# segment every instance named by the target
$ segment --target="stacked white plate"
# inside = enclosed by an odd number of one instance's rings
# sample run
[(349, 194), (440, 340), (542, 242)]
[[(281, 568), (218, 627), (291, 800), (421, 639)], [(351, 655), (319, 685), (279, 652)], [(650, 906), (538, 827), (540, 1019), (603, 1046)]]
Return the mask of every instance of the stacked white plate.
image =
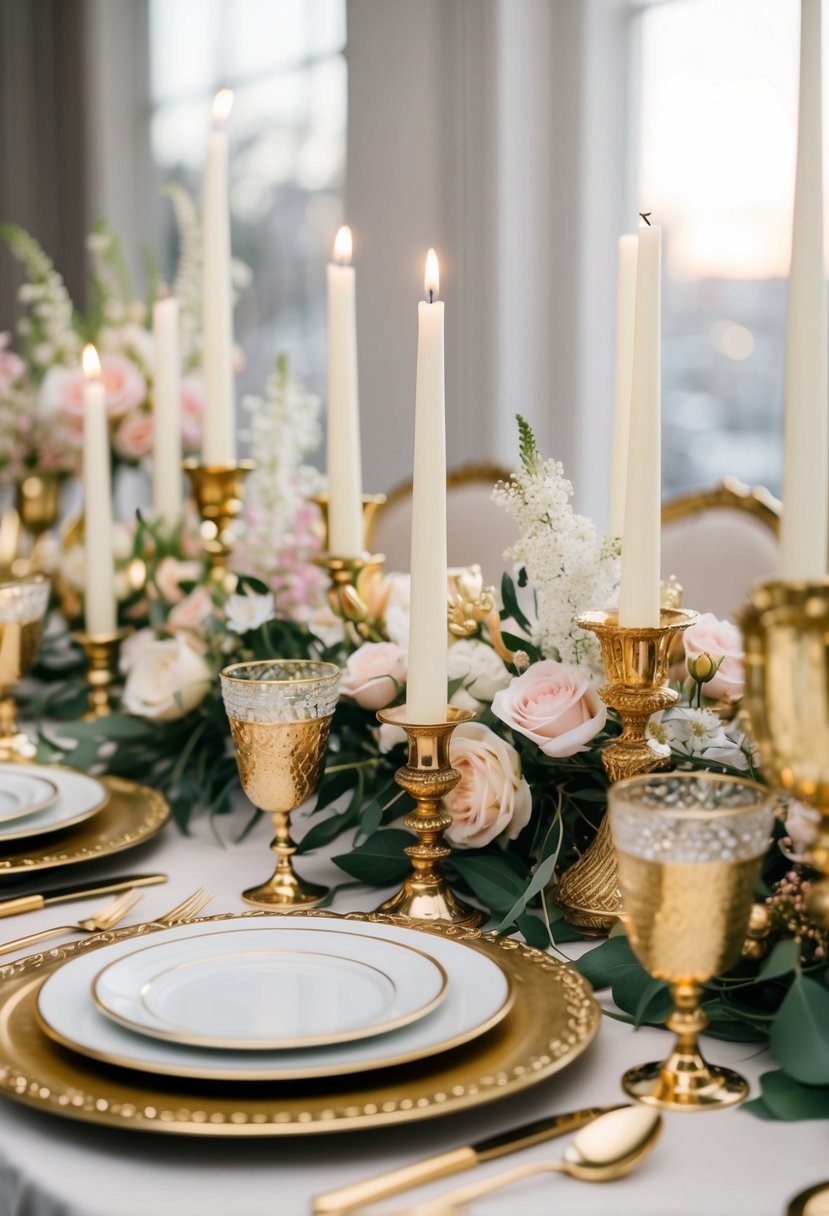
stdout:
[(53, 766), (8, 763), (0, 765), (0, 855), (7, 844), (60, 831), (85, 821), (101, 810), (108, 800), (107, 790), (100, 781), (72, 769)]
[(44, 1032), (59, 1043), (96, 1060), (158, 1075), (239, 1081), (286, 1080), (335, 1076), (395, 1066), (453, 1048), (485, 1033), (507, 1015), (513, 1000), (509, 979), (494, 960), (457, 942), (396, 925), (324, 918), (246, 917), (195, 922), (124, 940), (71, 959), (44, 982), (38, 997), (38, 1017)]

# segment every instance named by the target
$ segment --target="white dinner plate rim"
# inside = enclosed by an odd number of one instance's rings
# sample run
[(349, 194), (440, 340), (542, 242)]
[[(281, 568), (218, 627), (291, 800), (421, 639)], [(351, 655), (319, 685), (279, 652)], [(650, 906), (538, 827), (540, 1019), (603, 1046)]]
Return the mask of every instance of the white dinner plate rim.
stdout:
[[(92, 784), (98, 788), (99, 798), (94, 804), (90, 804), (82, 811), (68, 818), (43, 824), (27, 826), (16, 822), (14, 832), (4, 832), (0, 822), (0, 846), (17, 841), (32, 839), (38, 836), (56, 833), (77, 825), (97, 814), (109, 801), (109, 791), (97, 778), (67, 766), (51, 765), (32, 765), (27, 767), (36, 775), (50, 774), (47, 780), (53, 779), (58, 789), (57, 798), (44, 809), (48, 811), (61, 802), (64, 792), (61, 788), (61, 779), (69, 775), (72, 781), (78, 779)], [(13, 766), (0, 764), (0, 774)]]
[[(229, 1081), (299, 1081), (380, 1070), (414, 1062), (431, 1055), (453, 1050), (486, 1034), (507, 1016), (514, 1003), (515, 993), (510, 975), (487, 955), (474, 949), (474, 944), (424, 934), (424, 943), (444, 956), (459, 948), (484, 965), (485, 970), (497, 972), (503, 983), (504, 997), (490, 1015), (473, 1026), (443, 1039), (429, 1041), (407, 1051), (394, 1050), (386, 1057), (364, 1060), (349, 1058), (333, 1059), (312, 1067), (290, 1067), (271, 1065), (258, 1069), (249, 1067), (237, 1072), (211, 1066), (208, 1060), (217, 1053), (201, 1048), (186, 1049), (206, 1056), (204, 1061), (192, 1066), (165, 1059), (143, 1060), (119, 1051), (104, 1051), (88, 1043), (82, 1043), (48, 1021), (42, 1009), (44, 993), (67, 969), (92, 960), (92, 955), (76, 956), (49, 976), (37, 994), (36, 1017), (40, 1030), (55, 1042), (88, 1058), (137, 1072), (194, 1079)], [(396, 933), (418, 933), (414, 927), (332, 919), (325, 921), (333, 932), (356, 931), (371, 936), (373, 930)], [(146, 1046), (174, 1049), (178, 1046), (134, 1034), (104, 1019), (90, 1002), (91, 1010), (111, 1032), (126, 1035)], [(404, 1034), (434, 1025), (451, 1004), (454, 988), (449, 984), (447, 998), (430, 1019), (422, 1019), (392, 1034)], [(331, 1049), (308, 1049), (348, 1054), (349, 1049), (371, 1048), (383, 1039), (379, 1036), (353, 1044), (342, 1044)], [(164, 931), (178, 934), (202, 925), (205, 921), (191, 921)], [(137, 939), (131, 938), (102, 948), (111, 949), (120, 945), (135, 946)], [(228, 918), (224, 924), (231, 926), (246, 918), (242, 915)], [(251, 1053), (230, 1053), (237, 1058)]]
[(40, 796), (40, 800), (34, 803), (30, 803), (9, 814), (0, 814), (0, 829), (7, 823), (13, 822), (47, 808), (58, 798), (59, 794), (58, 788), (55, 782), (39, 774), (24, 772), (15, 773), (4, 771), (3, 775), (4, 779), (34, 782), (36, 786), (46, 787)]
[[(445, 968), (425, 951), (385, 938), (356, 933), (347, 935), (362, 941), (379, 941), (421, 958), (438, 973), (439, 985), (435, 995), (407, 1012), (380, 1024), (373, 1024), (357, 1030), (345, 1030), (327, 1035), (252, 1043), (241, 1040), (234, 1041), (167, 1031), (158, 1026), (132, 1020), (112, 1009), (100, 995), (100, 982), (111, 969), (150, 951), (158, 951), (182, 941), (202, 941), (207, 938), (227, 937), (229, 932), (214, 930), (171, 941), (148, 944), (127, 953), (103, 967), (92, 979), (90, 989), (95, 1006), (107, 1018), (133, 1032), (186, 1046), (227, 1050), (257, 1051), (296, 1050), (337, 1045), (392, 1032), (427, 1016), (443, 1001), (447, 993), (448, 977)], [(324, 930), (293, 923), (267, 926), (278, 931), (324, 934)], [(376, 965), (365, 964), (380, 972), (395, 986), (395, 979)], [(251, 925), (246, 925), (230, 932), (246, 933), (256, 927)], [(327, 955), (322, 951), (312, 952), (323, 958)]]

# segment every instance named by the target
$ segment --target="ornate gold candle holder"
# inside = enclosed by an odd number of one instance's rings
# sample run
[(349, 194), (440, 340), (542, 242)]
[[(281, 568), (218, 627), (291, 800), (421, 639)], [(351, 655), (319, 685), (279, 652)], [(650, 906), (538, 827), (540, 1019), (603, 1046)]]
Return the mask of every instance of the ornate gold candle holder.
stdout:
[(446, 722), (429, 725), (412, 724), (405, 719), (406, 710), (404, 706), (378, 712), (377, 717), (383, 723), (401, 727), (406, 733), (409, 751), (407, 764), (396, 771), (395, 781), (416, 800), (417, 806), (402, 822), (418, 836), (417, 843), (406, 848), (405, 853), (411, 859), (413, 871), (396, 894), (377, 908), (379, 912), (401, 915), (415, 920), (432, 921), (438, 920), (471, 927), (478, 925), (483, 917), (481, 912), (462, 903), (454, 894), (441, 870), (441, 862), (452, 853), (444, 839), (444, 832), (453, 822), (440, 802), (460, 781), (460, 773), (451, 766), (449, 755), (450, 738), (455, 727), (475, 718), (471, 711), (448, 706)]
[[(366, 550), (370, 549), (376, 514), (387, 501), (387, 496), (383, 494), (364, 495), (362, 499), (364, 545)], [(323, 552), (327, 552), (329, 548), (329, 527), (328, 522), (329, 496), (325, 493), (311, 496), (311, 501), (315, 503), (320, 509), (324, 531), (322, 547)]]
[[(328, 574), (330, 585), (328, 596), (329, 604), (335, 615), (347, 623), (360, 623), (368, 614), (357, 587), (358, 581), (364, 571), (381, 573), (385, 559), (383, 554), (370, 554), (368, 550), (375, 514), (386, 501), (385, 494), (363, 495), (363, 528), (365, 549), (361, 554), (351, 557), (344, 557), (329, 552), (328, 494), (313, 495), (311, 499), (320, 509), (323, 525), (323, 539), (322, 552), (313, 561)], [(357, 642), (367, 640), (358, 631)]]
[(26, 578), (0, 583), (0, 761), (31, 759), (35, 753), (34, 744), (19, 729), (16, 704), (10, 693), (16, 683), (28, 673), (36, 658), (42, 638), (44, 618), (48, 607), (50, 583), (43, 575), (35, 574)]
[(756, 587), (742, 621), (745, 644), (745, 690), (742, 704), (749, 717), (752, 736), (760, 749), (762, 772), (793, 797), (815, 806), (821, 817), (815, 838), (809, 850), (809, 861), (827, 877), (812, 888), (807, 903), (810, 914), (829, 928), (829, 580), (810, 582), (771, 582)]
[[(696, 622), (699, 614), (688, 610), (662, 608), (658, 627), (622, 627), (612, 612), (588, 612), (575, 618), (576, 625), (597, 635), (608, 684), (599, 691), (603, 701), (619, 712), (624, 727), (621, 735), (605, 746), (601, 762), (612, 783), (669, 766), (671, 758), (670, 748), (647, 739), (647, 725), (652, 714), (677, 702), (679, 694), (667, 686), (670, 649), (676, 635)], [(622, 899), (618, 884), (616, 860), (606, 815), (589, 849), (562, 877), (556, 895), (568, 921), (587, 933), (606, 934), (622, 912)]]
[(254, 460), (242, 460), (220, 465), (205, 466), (189, 458), (183, 464), (201, 520), (200, 533), (204, 549), (209, 558), (213, 580), (232, 590), (236, 580), (228, 570), (228, 563), (235, 543), (234, 522), (243, 510), (243, 480), (257, 466)]
[(129, 629), (123, 628), (108, 634), (93, 635), (80, 631), (72, 634), (72, 639), (83, 648), (87, 662), (86, 680), (89, 687), (89, 708), (83, 719), (90, 722), (110, 715), (112, 711), (112, 698), (113, 686), (118, 676), (118, 660), (121, 643), (130, 633)]

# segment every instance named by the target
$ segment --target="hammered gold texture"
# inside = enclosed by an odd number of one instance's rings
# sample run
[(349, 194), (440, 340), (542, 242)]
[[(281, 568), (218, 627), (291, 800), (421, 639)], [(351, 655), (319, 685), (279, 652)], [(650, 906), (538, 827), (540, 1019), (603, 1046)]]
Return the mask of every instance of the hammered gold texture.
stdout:
[(298, 806), (317, 789), (325, 762), (326, 746), (330, 729), (331, 717), (279, 723), (253, 722), (229, 718), (241, 782), (248, 797), (258, 808), (269, 813), (291, 810)]
[(43, 633), (43, 617), (32, 620), (20, 621), (0, 621), (0, 689), (10, 688), (29, 671), (38, 653)]
[(617, 855), (619, 876), (631, 944), (641, 963), (654, 977), (680, 983), (700, 983), (728, 969), (739, 958), (751, 910), (754, 889), (761, 863), (761, 857), (739, 861), (675, 862), (655, 861), (630, 855), (620, 850)]
[(45, 837), (42, 841), (18, 842), (16, 852), (0, 854), (0, 878), (28, 875), (42, 870), (95, 860), (129, 849), (145, 842), (158, 833), (170, 817), (170, 806), (160, 793), (145, 786), (115, 776), (106, 776), (99, 779), (109, 793), (109, 800), (99, 812), (76, 827)]
[[(111, 942), (159, 931), (157, 926), (141, 925), (106, 933), (27, 958), (0, 969), (0, 1094), (44, 1111), (92, 1123), (173, 1134), (234, 1137), (277, 1136), (331, 1132), (411, 1122), (478, 1106), (527, 1088), (563, 1069), (587, 1048), (597, 1032), (601, 1015), (587, 983), (575, 971), (548, 955), (507, 938), (450, 925), (425, 925), (422, 931), (462, 941), (496, 961), (509, 974), (515, 993), (515, 1005), (501, 1024), (469, 1046), (432, 1057), (429, 1061), (372, 1074), (372, 1084), (362, 1086), (351, 1078), (284, 1085), (220, 1085), (204, 1082), (160, 1084), (153, 1078), (96, 1065), (51, 1043), (37, 1026), (35, 1013), (38, 990), (47, 977), (67, 960)], [(384, 915), (355, 913), (338, 919), (386, 924), (402, 923)], [(231, 914), (202, 919), (204, 924), (234, 918)], [(243, 917), (273, 915), (252, 911)]]

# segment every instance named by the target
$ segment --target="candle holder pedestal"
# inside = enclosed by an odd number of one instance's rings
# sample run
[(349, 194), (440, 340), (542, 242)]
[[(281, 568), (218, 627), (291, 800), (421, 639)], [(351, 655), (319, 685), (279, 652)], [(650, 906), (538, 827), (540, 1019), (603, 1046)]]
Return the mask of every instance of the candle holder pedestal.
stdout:
[(444, 842), (444, 832), (452, 824), (451, 816), (441, 807), (441, 801), (460, 781), (460, 773), (451, 767), (449, 756), (450, 737), (455, 727), (474, 718), (472, 711), (447, 707), (447, 721), (430, 725), (411, 724), (405, 720), (406, 707), (402, 706), (378, 712), (377, 717), (383, 723), (401, 727), (407, 735), (409, 752), (407, 764), (396, 771), (395, 781), (416, 800), (416, 808), (402, 820), (405, 826), (417, 834), (418, 841), (404, 850), (412, 863), (413, 873), (406, 878), (401, 889), (376, 910), (423, 921), (441, 921), (469, 927), (477, 926), (484, 917), (480, 911), (462, 903), (453, 892), (441, 870), (441, 862), (451, 854), (451, 847)]
[(84, 721), (93, 721), (110, 715), (112, 711), (111, 696), (118, 673), (118, 657), (121, 644), (131, 631), (125, 627), (108, 634), (92, 635), (85, 632), (76, 632), (71, 635), (74, 641), (83, 648), (87, 661), (86, 679), (89, 687), (89, 709), (83, 717)]
[(236, 577), (228, 569), (228, 562), (235, 543), (233, 524), (243, 510), (243, 482), (245, 477), (256, 468), (256, 461), (242, 460), (220, 465), (201, 465), (196, 460), (188, 459), (183, 464), (201, 520), (200, 534), (203, 546), (211, 564), (211, 577), (228, 591), (235, 589)]
[[(574, 623), (598, 636), (607, 683), (599, 692), (602, 699), (619, 713), (623, 723), (622, 734), (605, 746), (601, 763), (612, 782), (671, 766), (671, 749), (646, 737), (647, 724), (652, 714), (677, 702), (679, 694), (667, 686), (671, 644), (678, 633), (698, 621), (698, 613), (687, 610), (662, 608), (658, 627), (622, 627), (613, 613), (591, 612), (577, 616)], [(618, 884), (616, 860), (606, 814), (594, 839), (582, 857), (562, 875), (555, 894), (567, 920), (586, 934), (602, 935), (608, 932), (622, 912), (622, 899)]]

